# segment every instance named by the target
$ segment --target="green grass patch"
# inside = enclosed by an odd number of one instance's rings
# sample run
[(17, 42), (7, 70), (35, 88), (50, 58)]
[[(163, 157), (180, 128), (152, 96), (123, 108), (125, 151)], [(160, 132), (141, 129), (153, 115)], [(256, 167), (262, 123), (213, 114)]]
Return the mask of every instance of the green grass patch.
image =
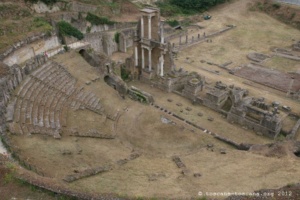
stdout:
[(60, 34), (63, 35), (72, 36), (80, 40), (84, 38), (84, 37), (83, 33), (76, 28), (72, 26), (72, 25), (67, 22), (63, 21), (61, 21), (57, 23), (57, 26)]
[(36, 28), (42, 27), (46, 29), (44, 30), (52, 30), (52, 26), (43, 18), (39, 17), (37, 17), (33, 19), (33, 26)]
[(171, 26), (171, 27), (175, 27), (181, 24), (176, 20), (168, 20), (165, 22)]
[(89, 12), (88, 13), (86, 17), (86, 20), (90, 22), (91, 24), (96, 25), (104, 25), (102, 24), (112, 25), (116, 23), (114, 21), (110, 21), (108, 18), (104, 17), (100, 17)]

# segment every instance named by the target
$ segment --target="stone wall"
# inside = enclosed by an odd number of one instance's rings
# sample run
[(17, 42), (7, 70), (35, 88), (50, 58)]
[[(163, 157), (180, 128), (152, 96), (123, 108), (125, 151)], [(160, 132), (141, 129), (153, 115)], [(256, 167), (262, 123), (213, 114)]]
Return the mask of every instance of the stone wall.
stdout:
[(25, 62), (25, 61), (34, 57), (37, 55), (42, 54), (47, 51), (55, 48), (60, 47), (59, 39), (58, 39), (57, 35), (48, 37), (44, 34), (42, 34), (37, 36), (28, 38), (15, 44), (4, 53), (0, 56), (0, 61), (2, 57), (2, 59), (4, 63), (10, 66), (14, 65), (15, 64), (21, 64)]
[(276, 138), (280, 131), (281, 127), (281, 125), (279, 130), (271, 130), (259, 124), (258, 123), (245, 118), (245, 117), (234, 113), (239, 111), (234, 109), (237, 109), (233, 107), (231, 111), (227, 115), (227, 119), (228, 121), (233, 123), (237, 123), (250, 129), (258, 133), (262, 133), (264, 136), (272, 138)]
[[(46, 62), (47, 58), (43, 55), (39, 55), (29, 60), (25, 63), (24, 67), (20, 67), (19, 65), (15, 64), (14, 65), (9, 67), (5, 64), (0, 62), (0, 67), (1, 69), (5, 68), (9, 69), (8, 73), (0, 75), (0, 133), (1, 135), (5, 133), (6, 129), (6, 115), (10, 116), (10, 113), (6, 113), (6, 108), (9, 102), (13, 96), (13, 92), (23, 80), (30, 72)], [(15, 109), (8, 109), (8, 111), (12, 111)]]
[(92, 49), (97, 52), (104, 52), (103, 47), (103, 34), (101, 33), (89, 33), (85, 35), (84, 41), (85, 41), (91, 44)]
[(103, 51), (107, 56), (111, 56), (113, 53), (118, 51), (118, 46), (116, 42), (114, 40), (114, 34), (110, 33), (111, 34), (107, 33), (109, 34), (104, 34), (103, 37)]
[(1, 52), (0, 56), (0, 60), (3, 60), (10, 55), (15, 51), (25, 46), (38, 40), (44, 39), (47, 38), (47, 34), (43, 33), (40, 33), (33, 35), (22, 40), (12, 45), (8, 48), (2, 52)]

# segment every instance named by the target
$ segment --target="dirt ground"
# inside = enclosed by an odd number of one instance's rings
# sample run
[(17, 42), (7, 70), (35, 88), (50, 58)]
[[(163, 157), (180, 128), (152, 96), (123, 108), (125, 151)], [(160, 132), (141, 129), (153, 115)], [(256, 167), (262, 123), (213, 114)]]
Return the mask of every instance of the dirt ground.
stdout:
[[(99, 97), (106, 111), (113, 113), (120, 112), (121, 116), (116, 123), (116, 138), (111, 140), (90, 138), (79, 138), (62, 133), (62, 137), (59, 141), (47, 136), (37, 135), (30, 136), (22, 135), (9, 136), (21, 157), (56, 182), (77, 191), (93, 193), (115, 193), (121, 196), (137, 197), (181, 199), (198, 198), (198, 192), (251, 192), (264, 188), (278, 188), (288, 184), (298, 183), (300, 174), (300, 158), (289, 154), (280, 158), (266, 156), (244, 151), (239, 151), (228, 145), (215, 139), (210, 135), (192, 127), (151, 106), (138, 103), (127, 98), (123, 100), (114, 89), (110, 87), (101, 79), (88, 85), (84, 84), (99, 76), (97, 69), (92, 67), (75, 51), (55, 56), (54, 60), (64, 65), (71, 74), (78, 79), (78, 83), (94, 93)], [(249, 52), (256, 51), (264, 53), (269, 51), (270, 46), (278, 46), (283, 47), (291, 45), (291, 41), (299, 36), (299, 31), (285, 25), (264, 14), (247, 10), (249, 0), (233, 1), (233, 3), (224, 7), (220, 7), (210, 13), (214, 18), (202, 23), (207, 32), (221, 29), (227, 24), (234, 24), (238, 27), (212, 39), (214, 43), (204, 43), (194, 46), (179, 53), (176, 65), (190, 71), (196, 71), (205, 76), (209, 83), (218, 80), (248, 89), (253, 96), (263, 96), (270, 102), (276, 100), (291, 107), (293, 111), (299, 114), (300, 110), (299, 102), (286, 98), (284, 94), (264, 86), (247, 84), (244, 79), (229, 74), (224, 70), (216, 68), (222, 75), (216, 75), (206, 70), (214, 70), (212, 66), (199, 63), (202, 59), (212, 61), (219, 64), (231, 60), (233, 67), (249, 62), (246, 57)], [(177, 95), (164, 93), (156, 89), (135, 81), (129, 84), (142, 89), (154, 96), (155, 103), (171, 111), (188, 120), (239, 143), (267, 144), (273, 141), (234, 124), (227, 123), (219, 114), (203, 106), (194, 106), (187, 100)], [(103, 121), (102, 116), (85, 110), (68, 112), (68, 127), (76, 126), (86, 129), (90, 127), (98, 127)], [(102, 166), (108, 164), (114, 165), (110, 171), (70, 183), (63, 182), (62, 177), (87, 169)], [(138, 152), (141, 156), (124, 164), (118, 164), (119, 160), (127, 158), (133, 152)], [(187, 168), (180, 168), (171, 160), (174, 155), (178, 155)], [(125, 59), (124, 55), (118, 54), (113, 59)], [(215, 118), (213, 122), (207, 121), (208, 116)], [(192, 111), (187, 111), (185, 107), (191, 107)], [(163, 123), (165, 118), (172, 122)], [(197, 116), (200, 111), (204, 116)], [(179, 102), (183, 106), (176, 106)], [(194, 174), (201, 174), (196, 178)], [(191, 58), (187, 62), (186, 57)], [(167, 101), (172, 98), (172, 102)]]

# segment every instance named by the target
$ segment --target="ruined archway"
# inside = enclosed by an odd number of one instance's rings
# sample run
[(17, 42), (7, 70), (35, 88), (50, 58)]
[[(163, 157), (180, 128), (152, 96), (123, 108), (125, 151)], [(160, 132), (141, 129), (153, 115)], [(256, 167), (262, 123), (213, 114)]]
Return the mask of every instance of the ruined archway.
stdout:
[(85, 49), (81, 49), (80, 48), (79, 53), (83, 58), (86, 52), (86, 50)]
[(233, 104), (231, 97), (228, 97), (226, 101), (222, 107), (222, 111), (223, 110), (227, 112), (229, 112), (230, 111)]
[(117, 84), (115, 80), (108, 75), (104, 77), (104, 81), (110, 86), (116, 90), (117, 90)]

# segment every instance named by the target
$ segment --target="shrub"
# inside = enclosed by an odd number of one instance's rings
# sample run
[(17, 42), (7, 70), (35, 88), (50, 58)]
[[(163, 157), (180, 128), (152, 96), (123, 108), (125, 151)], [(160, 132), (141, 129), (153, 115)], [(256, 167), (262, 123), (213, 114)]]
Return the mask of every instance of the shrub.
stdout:
[(118, 44), (119, 44), (119, 40), (120, 34), (119, 32), (116, 32), (114, 36), (114, 41)]
[(57, 2), (59, 1), (57, 0), (25, 0), (25, 2), (36, 3), (39, 1), (40, 1), (46, 4), (47, 5), (52, 5)]
[(272, 4), (273, 8), (278, 9), (282, 6), (278, 3), (274, 3)]
[(78, 29), (74, 27), (70, 24), (69, 23), (64, 21), (61, 21), (57, 23), (57, 25), (59, 32), (61, 35), (65, 35), (72, 36), (80, 40), (83, 39), (84, 36), (83, 33), (81, 33)]
[(128, 72), (124, 66), (122, 66), (121, 69), (121, 76), (122, 80), (126, 81), (127, 79), (128, 81), (129, 77), (130, 73)]
[(167, 22), (170, 26), (175, 27), (179, 25), (179, 22), (176, 20), (167, 20)]
[(112, 21), (111, 22), (108, 18), (104, 17), (100, 17), (89, 12), (88, 13), (86, 17), (86, 20), (90, 22), (91, 24), (95, 25), (99, 25), (103, 24), (112, 25), (116, 22)]

